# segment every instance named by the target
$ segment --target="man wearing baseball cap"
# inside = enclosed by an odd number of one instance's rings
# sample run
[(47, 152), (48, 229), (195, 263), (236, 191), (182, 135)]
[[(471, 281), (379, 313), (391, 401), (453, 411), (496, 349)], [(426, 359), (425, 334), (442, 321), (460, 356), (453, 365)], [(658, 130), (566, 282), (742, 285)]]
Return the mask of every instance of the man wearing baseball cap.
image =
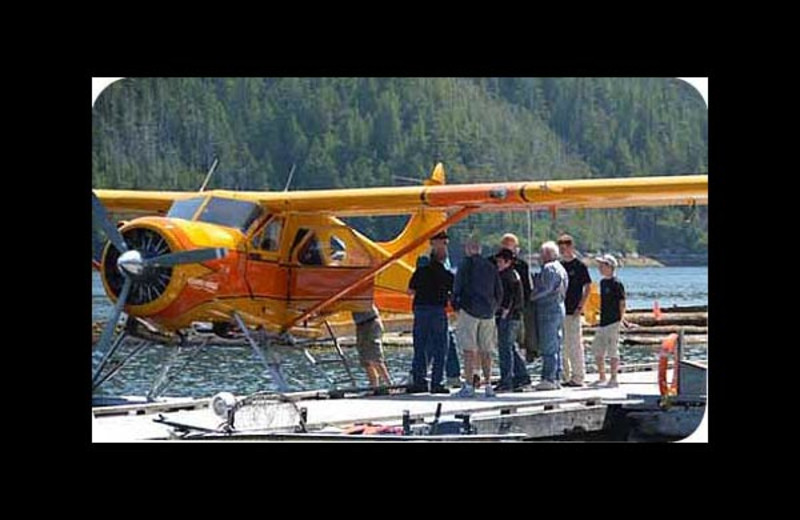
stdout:
[[(592, 386), (618, 387), (617, 376), (620, 360), (618, 348), (620, 323), (624, 322), (625, 306), (625, 290), (623, 284), (616, 278), (615, 273), (618, 264), (616, 259), (610, 253), (595, 258), (603, 278), (600, 283), (600, 293), (601, 301), (600, 322), (592, 344), (600, 378)], [(606, 378), (604, 360), (607, 353), (610, 359), (611, 375), (606, 385)]]

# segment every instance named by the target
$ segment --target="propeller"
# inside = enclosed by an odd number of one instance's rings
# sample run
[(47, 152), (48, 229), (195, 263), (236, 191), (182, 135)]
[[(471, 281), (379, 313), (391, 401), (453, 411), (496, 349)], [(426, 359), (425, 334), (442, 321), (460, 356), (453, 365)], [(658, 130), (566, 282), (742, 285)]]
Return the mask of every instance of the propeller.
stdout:
[[(124, 280), (111, 316), (109, 318), (98, 342), (97, 349), (105, 352), (104, 357), (93, 376), (93, 381), (97, 380), (111, 353), (109, 346), (117, 323), (135, 282), (138, 282), (136, 291), (142, 291), (142, 285), (158, 275), (158, 269), (171, 267), (183, 264), (199, 263), (224, 257), (227, 253), (226, 248), (207, 248), (167, 253), (147, 258), (143, 254), (152, 254), (158, 251), (170, 251), (161, 237), (151, 230), (150, 233), (158, 236), (158, 240), (142, 239), (142, 235), (132, 235), (131, 242), (138, 249), (132, 249), (123, 236), (110, 219), (107, 211), (97, 196), (92, 191), (93, 218), (94, 224), (101, 228), (119, 253), (116, 264), (117, 270)], [(160, 242), (162, 246), (154, 246), (153, 242)]]
[(224, 257), (227, 252), (225, 248), (207, 248), (203, 249), (198, 249), (166, 254), (156, 257), (143, 260), (145, 266), (155, 266), (166, 267), (189, 263), (199, 263)]
[(121, 253), (125, 253), (129, 249), (124, 239), (118, 229), (112, 223), (105, 208), (93, 191), (92, 193), (93, 217), (94, 223), (104, 231), (106, 235), (112, 243)]

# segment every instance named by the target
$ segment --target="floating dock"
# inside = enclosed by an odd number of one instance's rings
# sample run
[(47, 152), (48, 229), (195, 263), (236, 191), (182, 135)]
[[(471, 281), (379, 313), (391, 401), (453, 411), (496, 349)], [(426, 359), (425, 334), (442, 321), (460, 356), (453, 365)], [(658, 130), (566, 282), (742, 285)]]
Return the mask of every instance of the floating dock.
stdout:
[[(595, 434), (605, 434), (604, 440), (630, 440), (631, 428), (637, 421), (649, 424), (651, 431), (639, 432), (637, 440), (649, 440), (647, 435), (658, 435), (658, 425), (667, 417), (670, 429), (664, 440), (673, 440), (688, 435), (699, 425), (705, 410), (705, 368), (694, 363), (692, 368), (704, 391), (688, 400), (676, 400), (672, 410), (660, 407), (657, 372), (652, 365), (631, 366), (637, 371), (625, 371), (619, 374), (620, 385), (616, 388), (566, 387), (557, 390), (502, 393), (487, 398), (480, 388), (474, 398), (458, 398), (454, 389), (451, 394), (396, 394), (334, 398), (326, 391), (283, 394), (296, 409), (302, 410), (304, 431), (300, 434), (295, 424), (269, 429), (237, 429), (232, 434), (223, 432), (224, 421), (209, 409), (211, 399), (169, 398), (153, 403), (144, 402), (92, 408), (92, 442), (121, 442), (156, 441), (180, 438), (199, 438), (203, 440), (248, 440), (319, 441), (342, 440), (396, 441), (569, 440), (582, 440)], [(364, 424), (399, 427), (405, 420), (415, 425), (425, 425), (440, 421), (451, 425), (466, 418), (472, 425), (472, 435), (411, 436), (383, 435), (342, 435), (350, 426)], [(597, 379), (594, 373), (587, 377), (588, 384)], [(436, 419), (437, 409), (441, 403), (440, 416)], [(187, 428), (175, 428), (176, 423)]]

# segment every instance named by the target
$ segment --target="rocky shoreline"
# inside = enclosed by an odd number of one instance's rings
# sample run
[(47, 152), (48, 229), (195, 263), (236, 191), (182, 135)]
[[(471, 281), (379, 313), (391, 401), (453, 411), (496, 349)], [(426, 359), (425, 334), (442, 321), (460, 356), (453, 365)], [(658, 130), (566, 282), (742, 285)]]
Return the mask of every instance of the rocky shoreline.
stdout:
[[(619, 255), (615, 253), (611, 253), (616, 257), (621, 267), (666, 267), (689, 266), (707, 266), (707, 255), (660, 255), (657, 257), (652, 257), (634, 254), (625, 254)], [(587, 267), (596, 267), (595, 255), (582, 254), (579, 257)], [(538, 265), (538, 254), (532, 254), (526, 260), (532, 265)]]

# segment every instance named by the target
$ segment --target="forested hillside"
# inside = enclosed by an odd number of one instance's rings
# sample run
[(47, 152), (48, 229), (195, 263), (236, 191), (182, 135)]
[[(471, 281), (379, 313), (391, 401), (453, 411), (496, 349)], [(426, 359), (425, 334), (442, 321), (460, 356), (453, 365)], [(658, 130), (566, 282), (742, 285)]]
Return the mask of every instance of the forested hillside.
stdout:
[[(699, 94), (689, 85), (675, 79), (621, 78), (572, 79), (486, 78), (279, 78), (251, 79), (160, 78), (119, 80), (104, 91), (93, 108), (92, 187), (179, 190), (197, 190), (216, 155), (221, 161), (209, 187), (257, 190), (282, 189), (292, 165), (297, 166), (291, 190), (402, 185), (426, 177), (436, 162), (443, 161), (450, 183), (485, 182), (502, 180), (616, 177), (707, 172), (708, 112)], [(638, 251), (645, 254), (666, 250), (702, 253), (707, 247), (706, 208), (700, 208), (687, 223), (687, 211), (674, 208), (560, 212), (554, 221), (548, 213), (533, 215), (534, 244), (565, 229), (575, 235), (582, 250)], [(526, 214), (477, 215), (454, 227), (455, 248), (466, 231), (479, 231), (490, 244), (505, 230), (516, 231), (523, 239), (527, 232)], [(376, 238), (386, 238), (402, 226), (402, 218), (357, 219), (354, 224)]]

